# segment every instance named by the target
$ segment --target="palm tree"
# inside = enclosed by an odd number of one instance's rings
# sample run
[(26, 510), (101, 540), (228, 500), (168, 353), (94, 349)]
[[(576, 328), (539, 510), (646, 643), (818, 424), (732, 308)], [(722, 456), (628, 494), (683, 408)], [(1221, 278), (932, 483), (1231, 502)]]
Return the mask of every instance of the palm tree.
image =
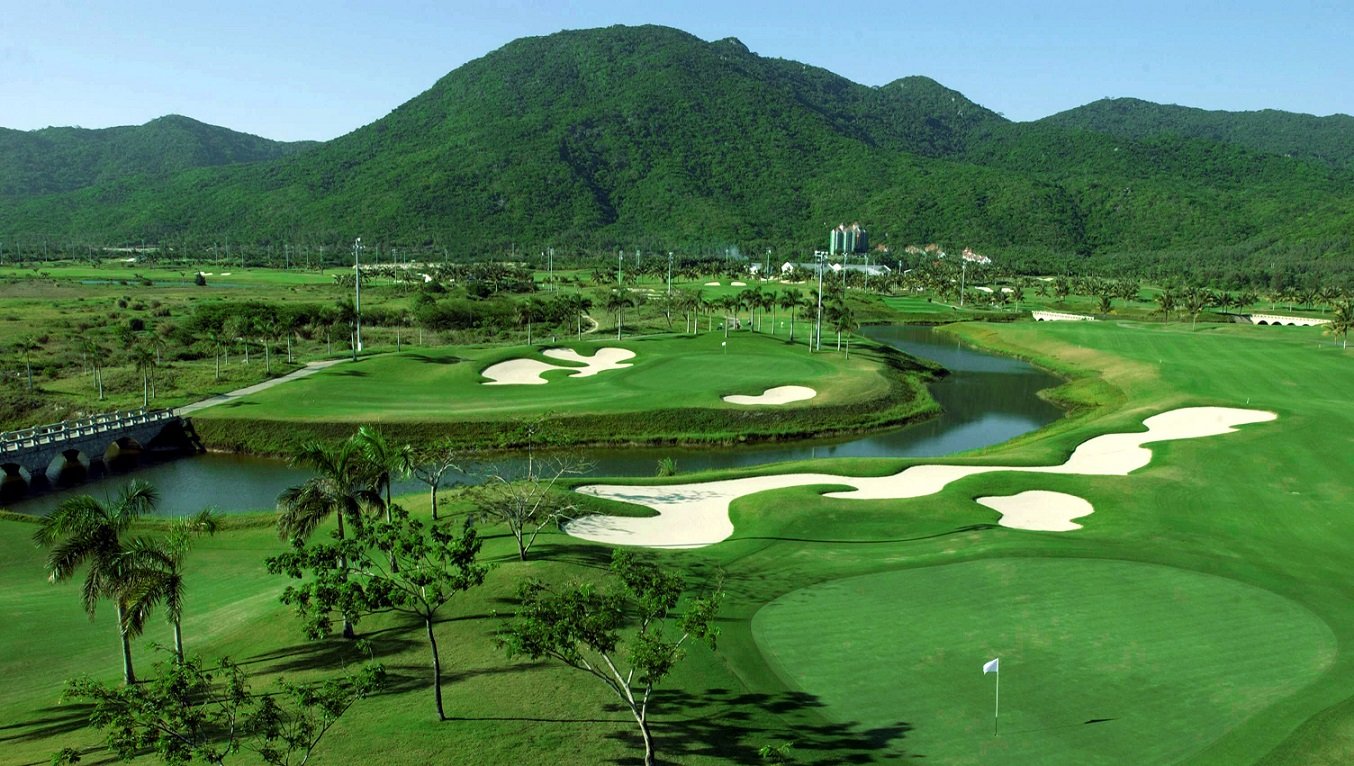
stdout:
[(859, 328), (852, 309), (843, 302), (835, 307), (833, 322), (834, 328), (837, 333), (838, 345), (840, 349), (842, 334), (846, 333), (845, 358), (849, 359), (849, 342), (850, 334)]
[(133, 479), (110, 504), (104, 504), (87, 495), (70, 498), (62, 502), (50, 515), (43, 518), (34, 537), (36, 543), (49, 549), (46, 565), (51, 583), (63, 582), (71, 578), (80, 567), (86, 567), (81, 599), (89, 618), (93, 620), (98, 600), (106, 598), (114, 601), (122, 648), (124, 684), (135, 684), (127, 619), (126, 589), (129, 581), (122, 537), (137, 519), (152, 512), (159, 496), (152, 484)]
[(1354, 303), (1346, 300), (1335, 304), (1332, 318), (1326, 327), (1325, 332), (1340, 340), (1342, 345), (1342, 350), (1347, 349), (1347, 336), (1354, 323)]
[(531, 297), (519, 304), (518, 303), (517, 312), (518, 321), (527, 325), (527, 345), (532, 345), (532, 325), (534, 321), (542, 316), (544, 312), (544, 305), (539, 298)]
[[(372, 490), (365, 476), (364, 455), (355, 440), (348, 439), (333, 447), (316, 442), (307, 443), (291, 459), (292, 466), (310, 467), (317, 474), (303, 483), (284, 490), (278, 497), (278, 531), (281, 539), (293, 541), (307, 539), (332, 513), (337, 519), (337, 538), (342, 541), (345, 537), (344, 520), (360, 525), (363, 508), (382, 504), (380, 494)], [(344, 615), (343, 637), (351, 638), (355, 635), (348, 615)]]
[(1168, 323), (1170, 312), (1175, 309), (1176, 299), (1175, 294), (1169, 289), (1165, 289), (1156, 295), (1155, 300), (1156, 304), (1163, 314), (1163, 321)]
[(383, 495), (383, 503), (388, 523), (393, 522), (391, 515), (391, 486), (394, 476), (409, 476), (414, 466), (414, 451), (412, 446), (408, 444), (398, 446), (392, 445), (382, 432), (368, 425), (362, 425), (352, 438), (361, 451), (371, 473), (370, 481), (374, 490)]
[(1206, 291), (1192, 288), (1183, 293), (1183, 307), (1186, 312), (1192, 315), (1192, 323), (1191, 330), (1194, 331), (1197, 327), (1197, 319), (1198, 315), (1208, 304), (1207, 295)]
[(785, 309), (790, 311), (790, 324), (789, 341), (793, 344), (794, 338), (796, 315), (797, 309), (803, 306), (802, 295), (798, 290), (792, 289), (787, 289), (781, 294), (778, 302), (781, 308)]
[(143, 407), (148, 407), (150, 386), (150, 371), (155, 367), (155, 353), (149, 348), (144, 346), (139, 346), (132, 350), (132, 359), (137, 370), (143, 377)]
[(627, 291), (618, 289), (610, 292), (607, 296), (604, 309), (613, 314), (616, 318), (617, 340), (621, 340), (624, 310), (634, 305), (631, 297)]
[(206, 509), (192, 517), (176, 520), (165, 538), (140, 537), (133, 539), (123, 554), (128, 580), (125, 631), (132, 636), (140, 635), (155, 607), (164, 604), (167, 619), (173, 628), (176, 660), (181, 663), (185, 660), (181, 624), (185, 594), (184, 562), (194, 536), (214, 534), (218, 526), (218, 518), (211, 509)]

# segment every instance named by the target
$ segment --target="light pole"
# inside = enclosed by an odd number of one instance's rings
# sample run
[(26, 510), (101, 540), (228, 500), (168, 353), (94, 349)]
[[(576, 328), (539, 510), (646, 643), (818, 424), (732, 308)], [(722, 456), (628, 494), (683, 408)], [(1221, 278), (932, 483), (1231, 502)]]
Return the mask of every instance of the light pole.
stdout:
[(811, 350), (821, 351), (822, 296), (823, 288), (823, 273), (826, 254), (821, 251), (816, 251), (815, 255), (818, 261), (818, 282), (817, 313), (815, 333), (815, 342)]
[(961, 255), (961, 282), (960, 307), (964, 306), (966, 275), (966, 267), (967, 261), (963, 260)]
[(355, 304), (355, 331), (353, 351), (353, 357), (355, 362), (357, 354), (362, 349), (361, 328), (360, 285), (361, 287), (360, 264), (359, 259), (360, 253), (363, 248), (361, 238), (359, 237), (355, 240), (354, 247)]

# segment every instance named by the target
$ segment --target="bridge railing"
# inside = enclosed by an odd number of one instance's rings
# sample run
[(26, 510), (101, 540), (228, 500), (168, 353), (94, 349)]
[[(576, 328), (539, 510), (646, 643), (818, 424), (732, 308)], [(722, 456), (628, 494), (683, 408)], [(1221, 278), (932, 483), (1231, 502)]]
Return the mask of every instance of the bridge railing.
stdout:
[(36, 447), (72, 441), (97, 434), (113, 432), (136, 426), (173, 420), (178, 417), (170, 410), (139, 408), (140, 409), (98, 414), (83, 418), (0, 433), (0, 454), (12, 454)]

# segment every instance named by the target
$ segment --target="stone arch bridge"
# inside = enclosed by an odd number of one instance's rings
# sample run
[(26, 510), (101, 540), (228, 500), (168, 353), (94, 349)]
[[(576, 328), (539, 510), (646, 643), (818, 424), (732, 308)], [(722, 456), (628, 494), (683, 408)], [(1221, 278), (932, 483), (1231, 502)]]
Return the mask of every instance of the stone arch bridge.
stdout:
[(0, 433), (0, 479), (6, 486), (22, 480), (25, 490), (71, 473), (83, 474), (96, 465), (107, 466), (108, 461), (121, 457), (134, 460), (146, 451), (194, 452), (200, 448), (190, 423), (170, 410), (138, 409), (95, 415), (80, 419)]

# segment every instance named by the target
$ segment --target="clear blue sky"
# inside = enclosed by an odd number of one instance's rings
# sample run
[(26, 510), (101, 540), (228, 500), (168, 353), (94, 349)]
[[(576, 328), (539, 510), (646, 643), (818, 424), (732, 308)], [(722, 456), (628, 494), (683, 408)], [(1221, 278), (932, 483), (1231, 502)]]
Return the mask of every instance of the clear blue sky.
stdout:
[(709, 41), (734, 35), (757, 54), (801, 60), (871, 86), (909, 75), (929, 76), (1013, 120), (1032, 120), (1110, 95), (1229, 111), (1271, 108), (1317, 114), (1354, 113), (1354, 0), (1139, 0), (1066, 0), (1043, 2), (1012, 0), (894, 0), (890, 2), (770, 2), (733, 0), (668, 2), (542, 0), (337, 2), (227, 0), (163, 2), (88, 0), (0, 0), (0, 126), (24, 130), (60, 124), (99, 127), (141, 123), (170, 112), (283, 141), (332, 138), (374, 121), (458, 66), (520, 37), (599, 25), (654, 23), (677, 27)]

